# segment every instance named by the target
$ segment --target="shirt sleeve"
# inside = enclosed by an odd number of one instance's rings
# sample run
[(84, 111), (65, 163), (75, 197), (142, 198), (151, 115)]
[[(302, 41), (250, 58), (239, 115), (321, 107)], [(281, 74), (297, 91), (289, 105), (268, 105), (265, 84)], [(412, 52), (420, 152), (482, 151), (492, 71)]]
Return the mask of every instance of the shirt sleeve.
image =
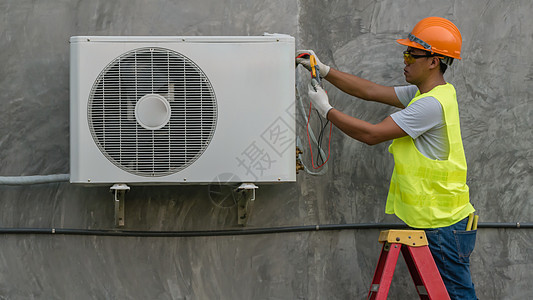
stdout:
[(418, 90), (417, 86), (413, 85), (408, 85), (406, 86), (400, 86), (394, 87), (397, 96), (401, 103), (406, 107), (415, 96), (418, 91)]
[(411, 138), (415, 139), (427, 131), (437, 126), (442, 123), (442, 107), (439, 101), (433, 97), (425, 97), (418, 100), (406, 108), (391, 115), (392, 118), (398, 126), (404, 130)]

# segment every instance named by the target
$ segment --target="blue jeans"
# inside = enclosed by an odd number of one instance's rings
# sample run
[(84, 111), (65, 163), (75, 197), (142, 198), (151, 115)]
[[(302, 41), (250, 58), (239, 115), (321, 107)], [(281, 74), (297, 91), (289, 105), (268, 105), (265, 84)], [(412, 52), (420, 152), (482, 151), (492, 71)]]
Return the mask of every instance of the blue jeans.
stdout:
[(448, 292), (451, 299), (459, 299), (463, 300), (470, 299), (477, 299), (471, 276), (469, 258), (475, 246), (475, 243), (477, 230), (465, 231), (468, 221), (468, 217), (457, 223), (447, 227), (432, 229), (424, 229), (429, 243), (429, 247)]

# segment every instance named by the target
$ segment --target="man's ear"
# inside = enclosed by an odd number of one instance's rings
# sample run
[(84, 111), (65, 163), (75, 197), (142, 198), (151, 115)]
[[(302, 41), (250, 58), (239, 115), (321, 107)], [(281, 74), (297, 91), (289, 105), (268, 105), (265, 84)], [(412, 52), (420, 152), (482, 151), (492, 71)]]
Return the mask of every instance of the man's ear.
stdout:
[(440, 67), (440, 59), (437, 57), (431, 57), (430, 69), (434, 69), (435, 68)]

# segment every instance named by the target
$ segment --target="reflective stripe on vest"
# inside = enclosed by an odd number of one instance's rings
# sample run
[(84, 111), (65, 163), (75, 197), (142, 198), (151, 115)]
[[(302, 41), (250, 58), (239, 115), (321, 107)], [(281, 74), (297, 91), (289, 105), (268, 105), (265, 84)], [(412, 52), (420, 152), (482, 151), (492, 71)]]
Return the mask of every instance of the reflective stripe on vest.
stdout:
[(469, 191), (466, 181), (467, 166), (461, 136), (458, 108), (455, 89), (451, 84), (437, 86), (429, 92), (424, 94), (417, 93), (409, 105), (424, 97), (432, 96), (441, 103), (443, 110), (446, 130), (450, 147), (448, 160), (431, 160), (419, 152), (410, 136), (395, 139), (388, 149), (394, 156), (395, 164), (386, 205), (386, 213), (395, 214), (407, 224), (415, 228), (437, 228), (451, 225), (461, 220), (475, 210), (469, 202)]

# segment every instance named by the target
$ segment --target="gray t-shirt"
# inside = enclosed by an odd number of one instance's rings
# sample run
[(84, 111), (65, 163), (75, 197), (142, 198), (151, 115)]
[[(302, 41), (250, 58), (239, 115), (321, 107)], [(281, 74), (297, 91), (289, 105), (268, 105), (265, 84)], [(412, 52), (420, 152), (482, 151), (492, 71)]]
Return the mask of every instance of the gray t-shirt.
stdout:
[(433, 97), (424, 97), (407, 107), (410, 102), (416, 95), (418, 88), (412, 84), (408, 86), (403, 86), (395, 87), (395, 91), (400, 101), (406, 108), (391, 115), (396, 124), (406, 132), (414, 141), (416, 147), (420, 153), (429, 158), (435, 160), (445, 160), (448, 158), (449, 148), (442, 107), (439, 101)]

